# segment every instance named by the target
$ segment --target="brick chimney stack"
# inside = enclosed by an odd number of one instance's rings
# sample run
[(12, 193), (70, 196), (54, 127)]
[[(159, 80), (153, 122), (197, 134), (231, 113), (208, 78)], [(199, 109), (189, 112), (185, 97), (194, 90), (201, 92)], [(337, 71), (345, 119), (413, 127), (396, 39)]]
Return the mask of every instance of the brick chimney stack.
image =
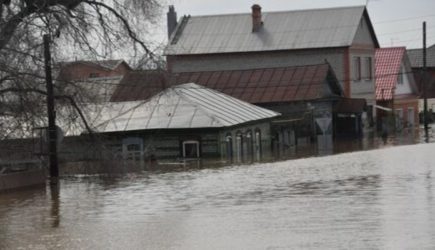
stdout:
[(167, 14), (167, 22), (168, 40), (175, 29), (177, 25), (177, 14), (173, 5), (170, 5), (169, 8), (169, 10)]
[(260, 29), (263, 24), (262, 19), (261, 9), (260, 5), (256, 4), (255, 4), (251, 7), (252, 9), (252, 22), (253, 20), (252, 32), (256, 32)]

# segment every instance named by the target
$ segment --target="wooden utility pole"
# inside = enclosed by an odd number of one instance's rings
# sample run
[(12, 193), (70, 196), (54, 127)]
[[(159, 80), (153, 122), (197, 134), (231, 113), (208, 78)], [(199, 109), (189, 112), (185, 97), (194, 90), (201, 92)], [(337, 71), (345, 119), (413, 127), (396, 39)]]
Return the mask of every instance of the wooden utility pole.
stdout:
[(426, 22), (423, 22), (423, 70), (422, 74), (423, 94), (424, 104), (423, 119), (424, 121), (425, 139), (427, 143), (429, 141), (428, 132), (428, 123), (427, 104), (427, 77), (426, 79), (427, 63), (426, 44)]
[(47, 100), (48, 126), (48, 139), (49, 161), (49, 169), (51, 180), (51, 184), (57, 184), (57, 178), (59, 175), (58, 163), (57, 154), (57, 131), (55, 121), (55, 114), (54, 97), (52, 77), (51, 63), (50, 42), (50, 35), (46, 33), (43, 37), (44, 46), (45, 68), (46, 78)]

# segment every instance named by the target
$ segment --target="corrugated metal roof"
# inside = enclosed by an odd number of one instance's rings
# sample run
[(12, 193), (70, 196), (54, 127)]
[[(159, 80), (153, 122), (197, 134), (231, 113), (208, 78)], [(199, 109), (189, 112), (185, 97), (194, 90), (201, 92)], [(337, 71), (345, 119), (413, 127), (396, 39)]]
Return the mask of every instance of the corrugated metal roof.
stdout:
[(137, 71), (130, 71), (126, 73), (114, 92), (112, 97), (111, 97), (110, 101), (115, 102), (132, 101), (141, 100), (145, 100), (160, 92), (165, 89), (167, 85), (165, 76), (167, 72), (159, 70), (139, 70)]
[(173, 43), (172, 39), (165, 51), (166, 55), (220, 53), (263, 51), (335, 47), (345, 47), (351, 45), (362, 17), (365, 10), (364, 6), (350, 7), (274, 12), (267, 12), (262, 14), (264, 23), (258, 32), (252, 32), (252, 20), (251, 13), (243, 14), (216, 15), (208, 16), (193, 16), (188, 18), (187, 22), (174, 33), (178, 34)]
[(209, 88), (215, 89), (236, 98), (247, 102), (256, 104), (265, 103), (288, 102), (315, 100), (325, 98), (342, 96), (342, 89), (332, 70), (328, 64), (318, 64), (316, 65), (310, 65), (286, 67), (256, 69), (246, 70), (209, 71), (203, 72), (192, 72), (178, 73), (173, 75), (173, 82), (180, 84), (187, 82), (194, 82)]
[(241, 100), (251, 103), (262, 103), (304, 101), (324, 98), (341, 96), (342, 92), (341, 88), (332, 70), (327, 63), (314, 65), (240, 70), (190, 72), (173, 74), (169, 82), (165, 83), (164, 72), (155, 72), (145, 71), (129, 72), (123, 79), (121, 83), (117, 88), (111, 101), (126, 101), (145, 100), (161, 91), (169, 84), (174, 85), (192, 82), (224, 93)]
[[(411, 64), (412, 68), (422, 68), (423, 66), (423, 49), (411, 49), (407, 51)], [(427, 48), (427, 67), (435, 67), (435, 44)]]
[(98, 132), (110, 132), (140, 130), (157, 129), (212, 128), (228, 127), (252, 121), (275, 117), (280, 114), (248, 103), (247, 103), (224, 94), (192, 83), (189, 83), (169, 88), (146, 101), (140, 101), (109, 103), (92, 106), (89, 119)]
[(401, 66), (406, 48), (404, 47), (395, 47), (393, 48), (386, 48), (376, 49), (375, 54), (375, 58), (376, 96), (376, 100), (392, 100), (400, 71), (401, 70)]

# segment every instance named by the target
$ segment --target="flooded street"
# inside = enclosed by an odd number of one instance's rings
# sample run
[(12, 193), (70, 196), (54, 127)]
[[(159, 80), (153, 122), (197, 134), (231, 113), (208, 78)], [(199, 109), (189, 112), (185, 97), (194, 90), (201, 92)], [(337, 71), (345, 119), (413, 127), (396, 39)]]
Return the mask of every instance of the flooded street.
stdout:
[(238, 166), (177, 172), (157, 172), (125, 175), (121, 178), (85, 177), (63, 178), (59, 190), (48, 187), (0, 194), (0, 249), (435, 249), (435, 165), (434, 160), (435, 144), (421, 144), (321, 157), (246, 166)]

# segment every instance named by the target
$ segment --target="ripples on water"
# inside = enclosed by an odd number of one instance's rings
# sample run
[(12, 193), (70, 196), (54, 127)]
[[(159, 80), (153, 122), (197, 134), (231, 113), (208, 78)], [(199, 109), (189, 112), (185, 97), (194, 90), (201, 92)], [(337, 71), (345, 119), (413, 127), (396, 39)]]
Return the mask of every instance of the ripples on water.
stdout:
[(0, 195), (0, 249), (233, 249), (435, 249), (434, 165), (432, 156), (435, 151), (435, 144), (427, 144), (386, 149), (274, 163), (177, 172), (130, 174), (120, 178), (86, 177), (62, 179), (60, 191), (49, 187)]

